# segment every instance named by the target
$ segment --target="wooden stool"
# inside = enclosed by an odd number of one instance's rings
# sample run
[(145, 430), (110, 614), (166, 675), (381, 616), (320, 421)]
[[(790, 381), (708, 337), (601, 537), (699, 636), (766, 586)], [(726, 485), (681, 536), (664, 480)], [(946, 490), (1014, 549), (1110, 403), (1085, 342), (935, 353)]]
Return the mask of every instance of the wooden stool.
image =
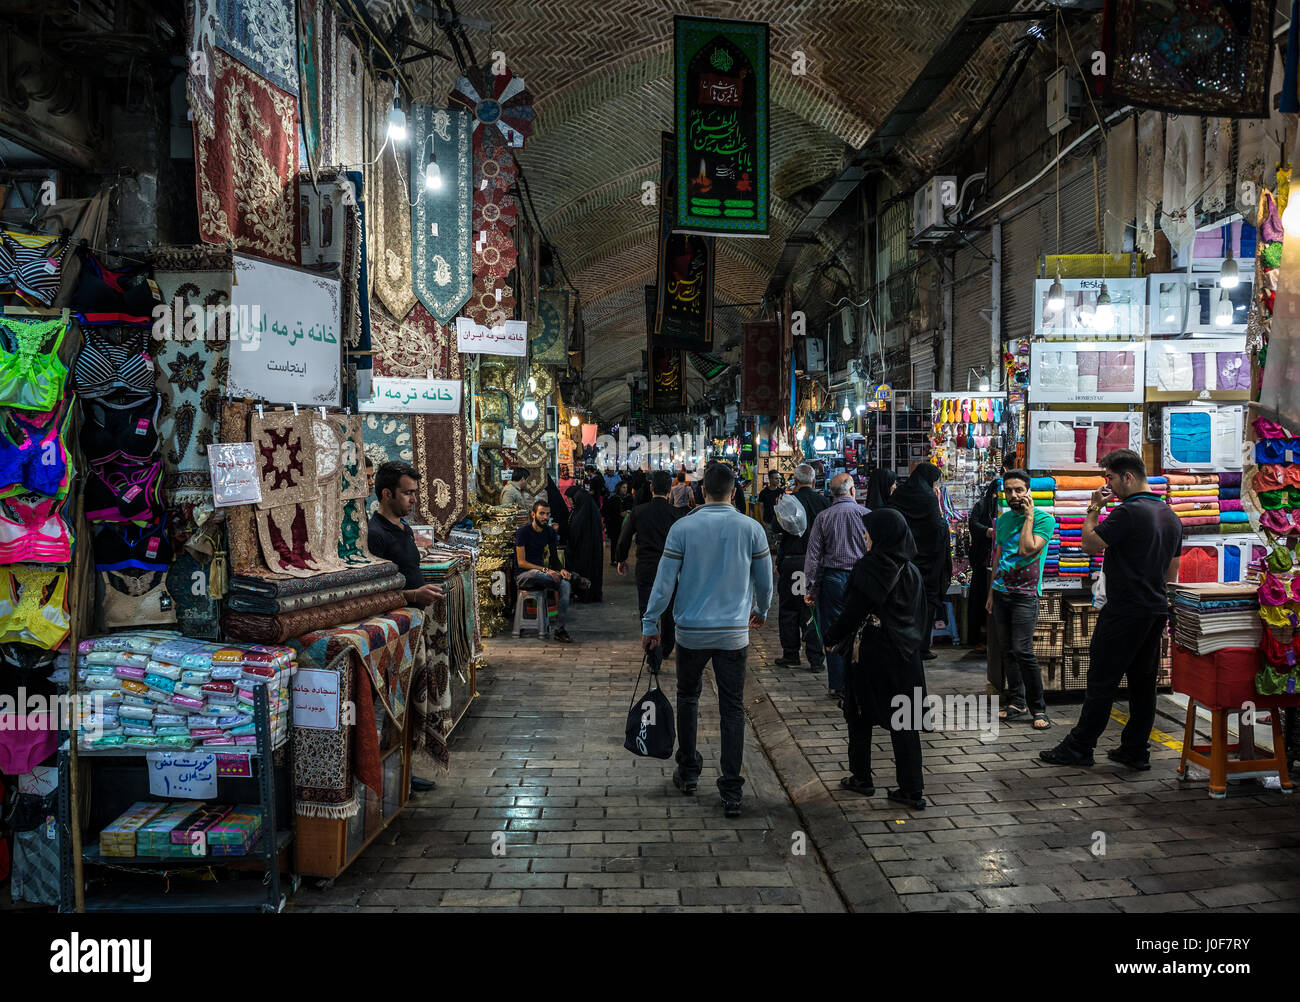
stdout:
[[(520, 588), (517, 595), (513, 629), (513, 637), (520, 637), (522, 629), (536, 629), (539, 639), (549, 637), (549, 620), (547, 606), (547, 590)], [(535, 616), (530, 617), (526, 615), (526, 602), (532, 599), (536, 612)]]
[[(1273, 733), (1273, 752), (1269, 757), (1230, 761), (1227, 753), (1239, 750), (1239, 743), (1228, 744), (1227, 719), (1229, 714), (1242, 712), (1242, 706), (1222, 708), (1207, 706), (1212, 715), (1210, 744), (1194, 744), (1197, 700), (1189, 696), (1182, 753), (1177, 773), (1181, 781), (1188, 781), (1187, 766), (1189, 761), (1209, 770), (1209, 797), (1219, 799), (1226, 798), (1226, 783), (1228, 775), (1278, 773), (1283, 795), (1295, 792), (1288, 771), (1280, 707), (1269, 706)], [(1260, 704), (1259, 709), (1264, 709), (1266, 704)]]

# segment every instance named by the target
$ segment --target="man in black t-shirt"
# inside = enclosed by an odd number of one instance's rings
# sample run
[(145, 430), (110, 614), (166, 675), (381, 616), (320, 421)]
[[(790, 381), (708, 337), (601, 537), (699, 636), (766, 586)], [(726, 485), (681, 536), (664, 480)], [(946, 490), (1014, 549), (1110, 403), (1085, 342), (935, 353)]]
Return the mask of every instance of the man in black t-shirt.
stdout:
[(420, 555), (411, 529), (403, 519), (413, 510), (418, 493), (419, 473), (409, 464), (399, 461), (391, 461), (381, 464), (373, 480), (380, 507), (368, 522), (368, 544), (372, 555), (394, 562), (406, 577), (404, 596), (409, 605), (425, 607), (444, 595), (440, 586), (425, 582), (420, 567)]
[(758, 500), (762, 507), (762, 518), (765, 525), (770, 527), (775, 521), (775, 506), (784, 492), (781, 486), (781, 473), (772, 470), (767, 477), (767, 485), (758, 493)]
[[(1108, 484), (1093, 494), (1082, 533), (1082, 547), (1088, 555), (1105, 551), (1103, 570), (1106, 598), (1091, 639), (1086, 692), (1078, 723), (1058, 746), (1040, 753), (1040, 759), (1055, 764), (1092, 766), (1094, 746), (1107, 726), (1119, 682), (1127, 675), (1130, 719), (1122, 731), (1119, 747), (1107, 753), (1110, 759), (1137, 771), (1149, 770), (1149, 737), (1155, 718), (1160, 648), (1168, 617), (1167, 584), (1177, 580), (1182, 536), (1181, 520), (1149, 487), (1142, 457), (1129, 450), (1115, 450), (1099, 461)], [(1123, 500), (1099, 526), (1099, 512), (1112, 495)]]
[(518, 529), (515, 535), (515, 556), (516, 586), (522, 590), (548, 589), (558, 591), (557, 629), (553, 638), (562, 643), (572, 643), (566, 628), (568, 607), (570, 602), (573, 575), (568, 570), (550, 570), (545, 567), (546, 551), (550, 549), (551, 563), (558, 565), (558, 535), (550, 523), (550, 508), (546, 501), (537, 501), (531, 506), (531, 523)]

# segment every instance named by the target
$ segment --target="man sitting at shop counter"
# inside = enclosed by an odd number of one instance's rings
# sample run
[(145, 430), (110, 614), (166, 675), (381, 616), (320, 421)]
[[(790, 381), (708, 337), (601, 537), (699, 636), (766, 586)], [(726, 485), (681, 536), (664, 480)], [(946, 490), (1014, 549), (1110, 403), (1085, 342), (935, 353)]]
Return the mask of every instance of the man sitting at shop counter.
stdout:
[(420, 556), (412, 530), (405, 520), (414, 508), (418, 494), (420, 474), (410, 464), (400, 461), (389, 461), (380, 466), (374, 478), (374, 486), (379, 504), (378, 509), (368, 522), (369, 547), (373, 555), (393, 562), (405, 576), (404, 598), (409, 605), (426, 607), (445, 594), (440, 586), (425, 582), (420, 567)]

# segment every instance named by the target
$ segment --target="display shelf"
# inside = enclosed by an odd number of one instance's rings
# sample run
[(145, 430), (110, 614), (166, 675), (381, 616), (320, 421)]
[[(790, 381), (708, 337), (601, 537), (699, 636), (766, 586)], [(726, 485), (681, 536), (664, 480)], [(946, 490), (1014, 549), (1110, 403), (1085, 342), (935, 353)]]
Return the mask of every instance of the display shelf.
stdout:
[[(103, 855), (97, 845), (83, 848), (83, 860), (89, 864), (119, 867), (138, 868), (144, 870), (169, 870), (179, 867), (189, 868), (219, 866), (227, 866), (240, 860), (255, 860), (265, 854), (264, 834), (251, 846), (248, 852), (242, 855), (220, 856), (207, 855), (197, 856), (140, 856), (124, 857)], [(276, 835), (274, 851), (277, 856), (292, 843), (294, 835), (293, 830), (280, 830)]]
[(154, 886), (142, 886), (143, 881), (124, 881), (99, 890), (85, 901), (85, 911), (145, 914), (192, 913), (198, 911), (209, 913), (279, 912), (283, 909), (288, 896), (277, 889), (268, 897), (268, 889), (261, 878), (246, 877), (217, 882), (205, 881), (192, 883), (169, 880), (164, 890)]

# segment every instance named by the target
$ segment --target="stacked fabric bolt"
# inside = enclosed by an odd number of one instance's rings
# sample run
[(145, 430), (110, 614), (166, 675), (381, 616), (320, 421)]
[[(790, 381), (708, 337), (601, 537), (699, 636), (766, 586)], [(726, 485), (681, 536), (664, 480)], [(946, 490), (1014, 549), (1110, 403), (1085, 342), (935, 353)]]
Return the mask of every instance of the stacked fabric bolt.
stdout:
[(1166, 475), (1169, 489), (1166, 500), (1182, 523), (1185, 534), (1200, 532), (1218, 532), (1220, 521), (1219, 492), (1219, 479), (1217, 474), (1202, 474), (1170, 473)]
[(79, 681), (93, 701), (93, 719), (80, 728), (80, 747), (151, 750), (254, 745), (257, 739), (254, 712), (255, 688), (266, 686), (273, 747), (283, 742), (288, 730), (289, 680), (296, 668), (293, 649), (284, 647), (223, 645), (185, 638), (173, 633), (133, 631), (86, 639), (79, 644)]
[[(1056, 484), (1055, 478), (1049, 477), (1036, 477), (1031, 480), (1031, 490), (1033, 494), (1035, 507), (1041, 507), (1047, 512), (1055, 514)], [(1047, 555), (1043, 573), (1045, 577), (1059, 577), (1060, 539), (1059, 522), (1048, 545)]]
[(1219, 473), (1220, 531), (1224, 533), (1240, 533), (1249, 525), (1249, 517), (1244, 508), (1242, 500), (1242, 474), (1238, 472)]
[[(1105, 484), (1105, 478), (1100, 476), (1058, 476), (1057, 481), (1055, 512), (1058, 519), (1061, 544), (1059, 564), (1061, 578), (1087, 578), (1093, 570), (1094, 560), (1082, 550), (1082, 532), (1093, 493)], [(1100, 518), (1105, 517), (1104, 510)]]
[(1253, 586), (1215, 583), (1184, 583), (1171, 586), (1174, 608), (1174, 640), (1181, 647), (1196, 654), (1205, 655), (1229, 648), (1251, 648), (1259, 644), (1263, 634), (1258, 607), (1262, 596), (1257, 596)]

